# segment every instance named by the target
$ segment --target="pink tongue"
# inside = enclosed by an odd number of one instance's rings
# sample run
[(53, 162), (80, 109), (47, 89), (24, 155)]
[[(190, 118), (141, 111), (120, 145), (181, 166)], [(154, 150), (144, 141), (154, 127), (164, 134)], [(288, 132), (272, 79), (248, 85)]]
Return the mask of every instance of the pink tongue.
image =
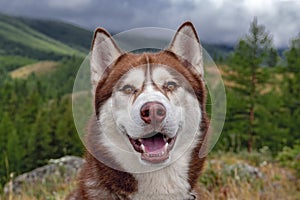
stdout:
[(163, 146), (164, 148), (164, 146), (166, 142), (164, 140), (162, 135), (158, 134), (159, 135), (156, 135), (150, 138), (143, 138), (142, 143), (145, 147), (145, 149), (146, 153), (153, 152), (154, 152), (161, 149)]

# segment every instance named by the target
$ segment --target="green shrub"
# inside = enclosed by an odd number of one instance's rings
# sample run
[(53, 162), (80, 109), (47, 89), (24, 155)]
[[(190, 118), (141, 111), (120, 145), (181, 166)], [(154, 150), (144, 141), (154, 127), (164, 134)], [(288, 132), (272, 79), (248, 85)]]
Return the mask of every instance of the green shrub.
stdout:
[(291, 147), (285, 146), (281, 152), (279, 152), (276, 158), (280, 163), (283, 166), (289, 167), (295, 169), (298, 176), (300, 176), (300, 140), (298, 140), (293, 147)]

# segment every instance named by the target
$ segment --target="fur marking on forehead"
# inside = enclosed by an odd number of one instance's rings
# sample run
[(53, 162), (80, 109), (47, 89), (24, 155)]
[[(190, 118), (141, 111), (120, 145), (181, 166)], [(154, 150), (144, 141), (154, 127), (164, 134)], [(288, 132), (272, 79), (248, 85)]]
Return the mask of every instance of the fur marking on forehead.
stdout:
[(133, 68), (129, 70), (122, 78), (122, 83), (125, 84), (130, 84), (134, 86), (138, 86), (140, 87), (144, 81), (145, 75), (145, 73), (143, 69), (141, 68)]

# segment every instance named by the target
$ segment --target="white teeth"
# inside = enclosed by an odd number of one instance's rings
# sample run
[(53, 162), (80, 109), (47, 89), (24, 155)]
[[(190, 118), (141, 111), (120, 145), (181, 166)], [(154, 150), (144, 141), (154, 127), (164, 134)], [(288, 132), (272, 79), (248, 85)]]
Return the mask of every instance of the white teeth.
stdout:
[(145, 153), (146, 156), (151, 157), (160, 157), (164, 155), (167, 151), (162, 151), (162, 152), (155, 154)]
[(160, 153), (158, 154), (149, 154), (151, 158), (152, 157), (160, 157), (164, 154)]
[(138, 139), (139, 142), (142, 143), (142, 139)]
[(145, 156), (150, 157), (161, 157), (165, 155), (168, 151), (169, 142), (168, 144), (167, 142), (164, 146), (162, 151), (158, 153), (146, 153), (145, 148), (145, 147), (142, 143), (140, 146)]
[(164, 147), (164, 152), (167, 152), (169, 143), (166, 143)]
[(142, 144), (140, 145), (143, 152), (145, 152), (145, 146)]

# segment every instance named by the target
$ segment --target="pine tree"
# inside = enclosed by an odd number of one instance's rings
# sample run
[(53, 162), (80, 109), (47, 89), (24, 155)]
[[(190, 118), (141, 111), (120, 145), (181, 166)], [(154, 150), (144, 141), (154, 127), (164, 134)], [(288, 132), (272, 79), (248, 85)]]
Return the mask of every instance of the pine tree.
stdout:
[(38, 112), (35, 123), (33, 124), (28, 140), (27, 139), (28, 144), (28, 148), (26, 157), (27, 161), (26, 165), (27, 164), (26, 168), (28, 169), (32, 169), (35, 167), (45, 164), (48, 159), (51, 158), (49, 155), (52, 155), (53, 150), (50, 143), (51, 143), (51, 135), (52, 131), (51, 126), (49, 123), (49, 117), (51, 114), (49, 108), (45, 107)]
[(284, 107), (287, 115), (285, 127), (286, 125), (289, 130), (289, 134), (293, 137), (292, 141), (289, 141), (288, 145), (292, 145), (295, 139), (300, 138), (300, 133), (299, 129), (300, 125), (300, 33), (299, 36), (291, 41), (290, 49), (286, 53), (285, 51), (285, 55), (287, 62), (287, 69), (285, 75), (286, 84), (284, 90), (283, 88), (284, 93), (283, 98), (284, 96)]
[(63, 98), (60, 103), (61, 108), (60, 109), (60, 115), (58, 116), (60, 120), (58, 121), (55, 133), (56, 133), (57, 140), (58, 140), (56, 145), (59, 147), (60, 154), (63, 155), (69, 155), (69, 154), (81, 156), (82, 154), (82, 149), (83, 149), (81, 141), (77, 133), (72, 115), (72, 108), (71, 99), (69, 98)]
[(10, 133), (8, 133), (6, 147), (7, 155), (9, 163), (10, 168), (10, 172), (17, 172), (17, 173), (21, 171), (21, 165), (23, 161), (22, 158), (23, 158), (24, 150), (21, 145), (20, 139), (15, 129), (12, 129)]
[[(257, 110), (256, 117), (259, 121), (259, 126), (256, 127), (257, 133), (259, 133), (259, 139), (256, 143), (257, 147), (261, 147), (266, 146), (270, 148), (274, 154), (277, 152), (281, 151), (284, 146), (287, 145), (287, 141), (291, 138), (286, 127), (284, 126), (286, 118), (282, 111), (284, 107), (284, 101), (283, 103), (282, 93), (276, 89), (271, 88), (269, 92), (262, 94), (259, 99), (260, 101), (257, 106)], [(279, 86), (278, 82), (273, 85)]]
[(10, 172), (16, 172), (20, 170), (20, 164), (22, 160), (22, 155), (23, 149), (21, 149), (19, 138), (15, 129), (14, 124), (10, 118), (9, 113), (5, 112), (3, 115), (3, 117), (0, 121), (0, 142), (1, 156), (0, 165), (0, 177), (1, 182), (6, 181)]
[(249, 33), (243, 38), (239, 42), (234, 51), (231, 62), (231, 66), (235, 71), (227, 72), (230, 74), (229, 78), (235, 82), (234, 91), (235, 95), (240, 99), (239, 104), (240, 111), (235, 109), (234, 114), (239, 116), (239, 119), (237, 119), (241, 124), (243, 120), (246, 120), (247, 124), (245, 124), (241, 130), (242, 134), (247, 133), (247, 148), (250, 153), (253, 148), (254, 137), (256, 137), (256, 125), (255, 112), (259, 96), (260, 96), (259, 86), (263, 85), (266, 81), (266, 75), (262, 69), (263, 66), (265, 66), (270, 58), (269, 56), (272, 48), (272, 38), (268, 32), (266, 31), (264, 26), (258, 24), (257, 20), (255, 17), (250, 26)]
[(266, 63), (267, 66), (271, 67), (275, 67), (277, 64), (279, 60), (279, 58), (277, 50), (275, 48), (271, 47), (269, 51), (269, 53)]

